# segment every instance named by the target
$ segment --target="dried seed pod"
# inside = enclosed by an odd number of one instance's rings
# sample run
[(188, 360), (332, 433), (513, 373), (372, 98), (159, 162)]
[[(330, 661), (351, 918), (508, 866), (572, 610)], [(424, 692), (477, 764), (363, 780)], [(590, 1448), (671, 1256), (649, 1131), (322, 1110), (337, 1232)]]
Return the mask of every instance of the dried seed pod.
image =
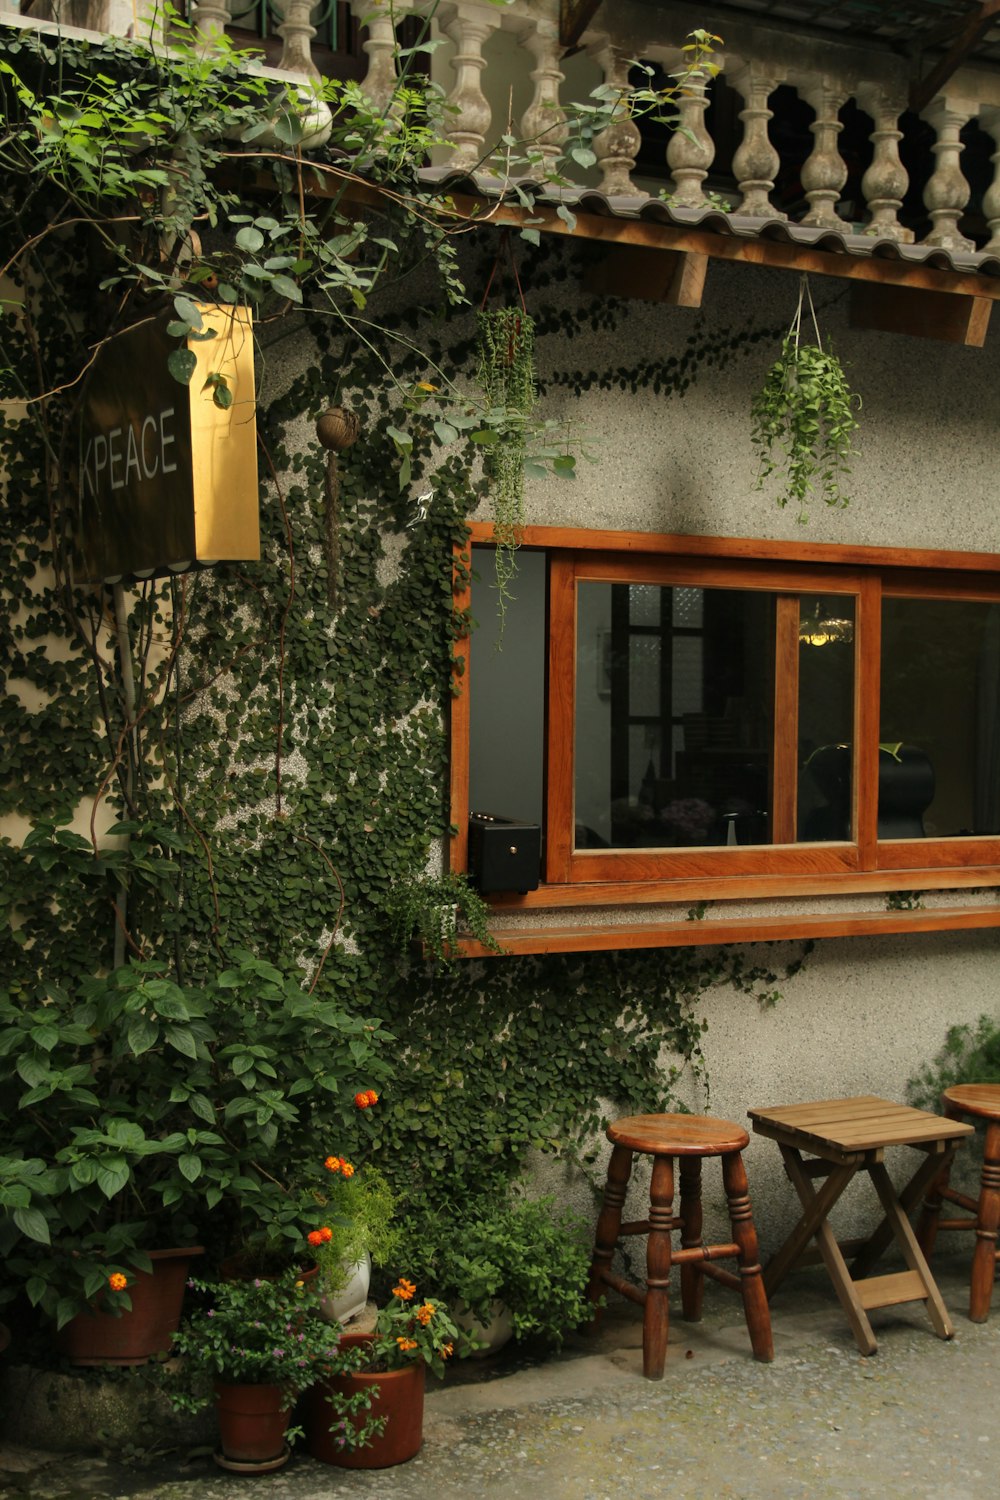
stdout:
[(322, 446), (338, 453), (351, 446), (357, 439), (360, 429), (360, 421), (356, 414), (340, 406), (336, 406), (329, 409), (318, 418), (316, 425), (317, 437)]

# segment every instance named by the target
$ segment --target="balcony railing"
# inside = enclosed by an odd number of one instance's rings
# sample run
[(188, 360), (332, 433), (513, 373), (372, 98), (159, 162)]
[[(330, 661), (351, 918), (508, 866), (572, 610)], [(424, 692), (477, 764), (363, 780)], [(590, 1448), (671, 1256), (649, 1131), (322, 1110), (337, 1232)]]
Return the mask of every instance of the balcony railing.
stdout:
[[(632, 61), (638, 57), (669, 74), (681, 66), (686, 33), (699, 25), (719, 31), (724, 38), (713, 59), (722, 69), (714, 81), (688, 89), (678, 101), (681, 128), (661, 136), (632, 117), (626, 105), (595, 143), (596, 167), (574, 173), (581, 187), (594, 188), (613, 201), (659, 195), (683, 217), (721, 208), (754, 228), (777, 222), (942, 248), (954, 254), (1000, 253), (1000, 72), (985, 64), (961, 69), (917, 115), (908, 112), (909, 64), (894, 52), (740, 20), (714, 23), (710, 7), (676, 4), (662, 10), (619, 0), (600, 9), (578, 52), (567, 60), (559, 41), (559, 0), (515, 0), (502, 8), (475, 0), (441, 0), (432, 27), (448, 43), (428, 64), (449, 95), (450, 167), (462, 172), (488, 172), (491, 146), (507, 129), (508, 100), (516, 100), (515, 134), (537, 141), (543, 160), (554, 162), (566, 137), (565, 101), (584, 98), (602, 81), (629, 93)], [(209, 47), (221, 31), (259, 36), (269, 62), (294, 74), (356, 76), (374, 101), (384, 105), (393, 87), (400, 24), (428, 13), (428, 0), (344, 0), (323, 8), (305, 0), (267, 0), (251, 12), (231, 13), (243, 0), (189, 0), (190, 19)], [(143, 0), (136, 11), (124, 0), (32, 0), (31, 13), (67, 23), (132, 34), (143, 26)]]

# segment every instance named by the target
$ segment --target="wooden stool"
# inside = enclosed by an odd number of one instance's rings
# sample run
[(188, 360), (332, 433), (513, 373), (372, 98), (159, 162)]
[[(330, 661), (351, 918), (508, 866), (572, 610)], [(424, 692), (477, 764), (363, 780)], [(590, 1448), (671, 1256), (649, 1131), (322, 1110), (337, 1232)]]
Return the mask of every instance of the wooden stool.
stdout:
[[(708, 1117), (679, 1114), (629, 1116), (613, 1123), (606, 1132), (613, 1146), (601, 1213), (598, 1220), (588, 1290), (588, 1299), (597, 1304), (606, 1284), (643, 1307), (643, 1373), (648, 1379), (662, 1379), (668, 1338), (670, 1266), (680, 1265), (682, 1316), (688, 1320), (700, 1320), (705, 1275), (741, 1292), (753, 1353), (762, 1362), (774, 1359), (770, 1317), (758, 1256), (758, 1246), (741, 1154), (750, 1138), (738, 1124)], [(720, 1156), (734, 1242), (707, 1246), (702, 1242), (701, 1161), (706, 1156)], [(653, 1156), (649, 1219), (622, 1223), (622, 1212), (635, 1151)], [(635, 1285), (612, 1271), (611, 1263), (619, 1237), (648, 1234), (645, 1287)], [(680, 1157), (680, 1213), (673, 1216), (674, 1158)], [(716, 1259), (737, 1258), (739, 1275), (715, 1265)], [(673, 1252), (670, 1233), (681, 1230), (681, 1248)]]
[[(983, 1162), (978, 1201), (949, 1187), (950, 1162), (932, 1184), (925, 1199), (918, 1227), (918, 1239), (925, 1256), (931, 1255), (938, 1230), (976, 1231), (976, 1244), (972, 1261), (969, 1316), (973, 1322), (984, 1322), (988, 1319), (996, 1267), (1000, 1254), (996, 1247), (1000, 1223), (1000, 1084), (964, 1084), (945, 1089), (941, 1096), (943, 1113), (954, 1120), (966, 1115), (986, 1122)], [(941, 1219), (940, 1214), (943, 1199), (966, 1210), (972, 1217)]]

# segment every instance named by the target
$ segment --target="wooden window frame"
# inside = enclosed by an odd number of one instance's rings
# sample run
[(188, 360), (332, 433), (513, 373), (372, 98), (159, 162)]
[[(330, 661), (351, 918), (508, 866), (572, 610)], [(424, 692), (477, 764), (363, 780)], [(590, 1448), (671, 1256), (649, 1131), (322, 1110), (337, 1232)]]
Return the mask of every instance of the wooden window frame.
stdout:
[[(527, 527), (521, 545), (549, 554), (545, 744), (546, 829), (543, 883), (535, 892), (501, 894), (490, 900), (498, 910), (682, 902), (886, 891), (1000, 887), (1000, 837), (877, 840), (877, 807), (882, 595), (1000, 602), (1000, 555), (897, 548)], [(615, 582), (687, 584), (768, 590), (777, 594), (777, 627), (774, 748), (776, 781), (785, 791), (774, 811), (774, 828), (794, 830), (799, 593), (848, 594), (856, 600), (853, 813), (854, 842), (788, 843), (720, 849), (589, 851), (572, 848), (576, 588), (580, 579)], [(461, 633), (455, 647), (455, 691), (451, 719), (451, 869), (467, 870), (469, 798), (469, 639)], [(494, 542), (492, 526), (473, 522), (465, 546), (455, 549), (455, 603), (460, 614), (470, 608), (471, 547)]]

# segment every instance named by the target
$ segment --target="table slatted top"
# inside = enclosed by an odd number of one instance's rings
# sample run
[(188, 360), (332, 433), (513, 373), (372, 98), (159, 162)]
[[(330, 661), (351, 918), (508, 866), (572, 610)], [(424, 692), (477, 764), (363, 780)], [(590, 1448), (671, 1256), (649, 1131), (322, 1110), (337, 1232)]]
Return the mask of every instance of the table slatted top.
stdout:
[(973, 1133), (973, 1126), (875, 1096), (862, 1096), (853, 1098), (824, 1100), (748, 1111), (755, 1133), (792, 1138), (806, 1150), (828, 1147), (844, 1152), (858, 1152), (891, 1146), (961, 1139)]

